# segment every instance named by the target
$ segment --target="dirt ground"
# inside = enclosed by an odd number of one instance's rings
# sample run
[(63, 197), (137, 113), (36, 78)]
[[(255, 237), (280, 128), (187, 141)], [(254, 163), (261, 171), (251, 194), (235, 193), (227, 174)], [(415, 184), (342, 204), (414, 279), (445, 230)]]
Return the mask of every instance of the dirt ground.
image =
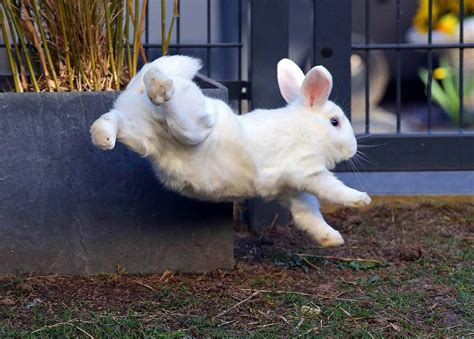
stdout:
[(131, 276), (121, 272), (85, 278), (56, 276), (30, 277), (21, 275), (0, 279), (0, 336), (39, 336), (70, 335), (88, 337), (108, 335), (217, 336), (358, 336), (371, 337), (394, 336), (474, 336), (473, 277), (474, 204), (465, 203), (449, 204), (418, 203), (379, 205), (367, 211), (344, 209), (326, 215), (328, 222), (340, 230), (347, 242), (342, 248), (328, 249), (320, 248), (306, 236), (291, 226), (273, 228), (263, 235), (250, 234), (244, 226), (236, 225), (235, 270), (196, 275), (172, 273), (146, 276)]

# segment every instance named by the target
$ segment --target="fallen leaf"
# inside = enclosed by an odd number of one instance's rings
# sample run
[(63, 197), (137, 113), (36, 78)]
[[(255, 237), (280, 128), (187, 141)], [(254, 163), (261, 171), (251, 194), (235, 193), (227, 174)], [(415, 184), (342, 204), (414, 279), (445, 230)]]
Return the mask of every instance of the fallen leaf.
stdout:
[(398, 332), (401, 332), (401, 328), (396, 324), (389, 322), (389, 324), (392, 328)]
[(317, 306), (313, 306), (303, 305), (300, 309), (301, 314), (305, 316), (317, 316), (321, 313), (321, 309)]

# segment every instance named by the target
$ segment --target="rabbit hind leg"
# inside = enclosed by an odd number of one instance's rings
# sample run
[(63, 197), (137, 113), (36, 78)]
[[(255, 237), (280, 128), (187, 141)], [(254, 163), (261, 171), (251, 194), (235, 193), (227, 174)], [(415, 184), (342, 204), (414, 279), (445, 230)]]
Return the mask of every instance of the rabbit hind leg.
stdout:
[(173, 80), (166, 76), (158, 67), (154, 66), (149, 69), (145, 74), (143, 79), (145, 86), (147, 95), (151, 101), (153, 103), (158, 106), (171, 99), (173, 95), (174, 91), (174, 87)]

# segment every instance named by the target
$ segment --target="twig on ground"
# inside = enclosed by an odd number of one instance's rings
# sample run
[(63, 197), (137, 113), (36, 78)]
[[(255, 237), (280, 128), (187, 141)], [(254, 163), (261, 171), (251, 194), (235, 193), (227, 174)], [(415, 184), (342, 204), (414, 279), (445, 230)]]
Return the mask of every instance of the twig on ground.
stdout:
[(227, 325), (232, 325), (232, 326), (239, 322), (239, 320), (233, 320), (229, 321), (226, 321), (217, 325), (219, 327), (221, 327)]
[[(319, 297), (317, 298), (324, 299), (340, 299), (339, 296), (345, 294), (343, 293), (347, 293), (345, 291), (336, 293), (335, 295), (329, 296), (325, 296), (316, 294), (312, 294), (303, 292), (293, 291), (270, 290), (262, 289), (258, 290), (254, 289), (242, 289), (242, 291), (251, 291), (263, 293), (287, 294), (290, 293), (306, 296)], [(346, 299), (349, 300), (351, 299)]]
[(174, 272), (170, 270), (166, 270), (162, 275), (159, 280), (161, 282), (166, 282), (170, 279), (175, 275), (175, 272)]
[(260, 329), (267, 327), (279, 324), (277, 323), (268, 323), (270, 324), (266, 324), (258, 326), (256, 327)]
[(269, 319), (271, 319), (271, 317), (267, 314), (263, 312), (262, 311), (257, 309), (256, 311), (265, 317)]
[(396, 314), (401, 317), (409, 323), (412, 324), (412, 321), (403, 315), (401, 314), (392, 307), (390, 306), (388, 307)]
[(319, 267), (318, 267), (312, 263), (304, 256), (298, 254), (299, 257), (308, 265), (318, 271), (320, 270)]
[(134, 281), (138, 284), (151, 290), (152, 291), (157, 293), (158, 291), (154, 288), (151, 286), (140, 281)]
[(250, 300), (262, 292), (259, 290), (257, 290), (248, 297), (235, 304), (231, 307), (215, 316), (214, 319), (217, 318), (218, 318), (226, 314), (232, 310), (238, 307), (244, 303)]
[(277, 212), (274, 216), (274, 218), (273, 218), (269, 228), (269, 230), (272, 230), (274, 227), (278, 219), (279, 215)]
[(353, 281), (349, 281), (344, 278), (340, 275), (334, 272), (335, 275), (345, 283), (352, 285), (358, 285), (358, 283)]
[(73, 319), (65, 322), (60, 322), (52, 325), (46, 326), (31, 332), (31, 334), (33, 334), (49, 329), (65, 325), (71, 326), (75, 328), (85, 334), (86, 336), (90, 338), (94, 338), (91, 334), (86, 331), (78, 326), (73, 324), (73, 322), (78, 321), (80, 321), (77, 319)]
[[(361, 325), (357, 322), (356, 318), (355, 318), (347, 311), (343, 308), (340, 306), (337, 307), (342, 310), (349, 318), (350, 320), (354, 322), (359, 329), (362, 329)], [(372, 334), (368, 331), (367, 330), (367, 334), (372, 338), (374, 338)], [(358, 319), (363, 319), (361, 318), (357, 318)]]
[(66, 322), (61, 322), (51, 325), (45, 326), (36, 330), (32, 331), (31, 334), (37, 333), (48, 329), (54, 328), (60, 326), (69, 324), (72, 320), (70, 320)]
[(299, 335), (299, 337), (306, 336), (310, 334), (312, 332), (320, 328), (319, 324), (318, 326), (316, 326), (312, 328), (304, 333)]
[(69, 325), (74, 327), (83, 333), (88, 337), (92, 339), (95, 337), (93, 336), (89, 333), (83, 329), (78, 326), (77, 326), (73, 324), (69, 324)]
[(295, 329), (297, 332), (303, 323), (305, 319), (303, 316), (299, 321), (295, 328)]
[(301, 253), (296, 254), (301, 257), (313, 257), (327, 259), (332, 260), (336, 260), (348, 262), (354, 261), (359, 262), (365, 262), (376, 263), (384, 266), (384, 262), (376, 259), (355, 258), (343, 257), (334, 256), (320, 255), (309, 254)]

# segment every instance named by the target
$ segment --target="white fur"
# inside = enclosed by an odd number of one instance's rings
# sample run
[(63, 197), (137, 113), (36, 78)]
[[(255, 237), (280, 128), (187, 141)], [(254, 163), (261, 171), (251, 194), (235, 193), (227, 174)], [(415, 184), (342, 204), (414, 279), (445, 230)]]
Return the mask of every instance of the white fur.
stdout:
[[(345, 186), (329, 171), (339, 162), (350, 158), (356, 153), (357, 145), (351, 126), (340, 108), (327, 99), (332, 87), (332, 77), (323, 66), (314, 67), (305, 77), (296, 64), (286, 58), (278, 64), (278, 80), (282, 94), (289, 103), (286, 107), (273, 110), (257, 110), (239, 117), (222, 101), (206, 97), (191, 79), (201, 67), (198, 60), (183, 56), (160, 57), (150, 64), (145, 65), (115, 102), (114, 108), (96, 121), (91, 128), (92, 141), (98, 147), (105, 150), (113, 149), (115, 138), (142, 156), (150, 159), (158, 177), (165, 185), (190, 197), (214, 201), (243, 199), (253, 197), (278, 200), (290, 208), (297, 226), (306, 231), (325, 247), (339, 245), (344, 242), (340, 234), (328, 225), (321, 215), (316, 197), (348, 206), (360, 207), (371, 203), (368, 195)], [(157, 100), (162, 105), (156, 105), (149, 99), (157, 95), (153, 89), (162, 82), (173, 85), (171, 100)], [(334, 117), (339, 120), (339, 127), (332, 126), (330, 120)]]

